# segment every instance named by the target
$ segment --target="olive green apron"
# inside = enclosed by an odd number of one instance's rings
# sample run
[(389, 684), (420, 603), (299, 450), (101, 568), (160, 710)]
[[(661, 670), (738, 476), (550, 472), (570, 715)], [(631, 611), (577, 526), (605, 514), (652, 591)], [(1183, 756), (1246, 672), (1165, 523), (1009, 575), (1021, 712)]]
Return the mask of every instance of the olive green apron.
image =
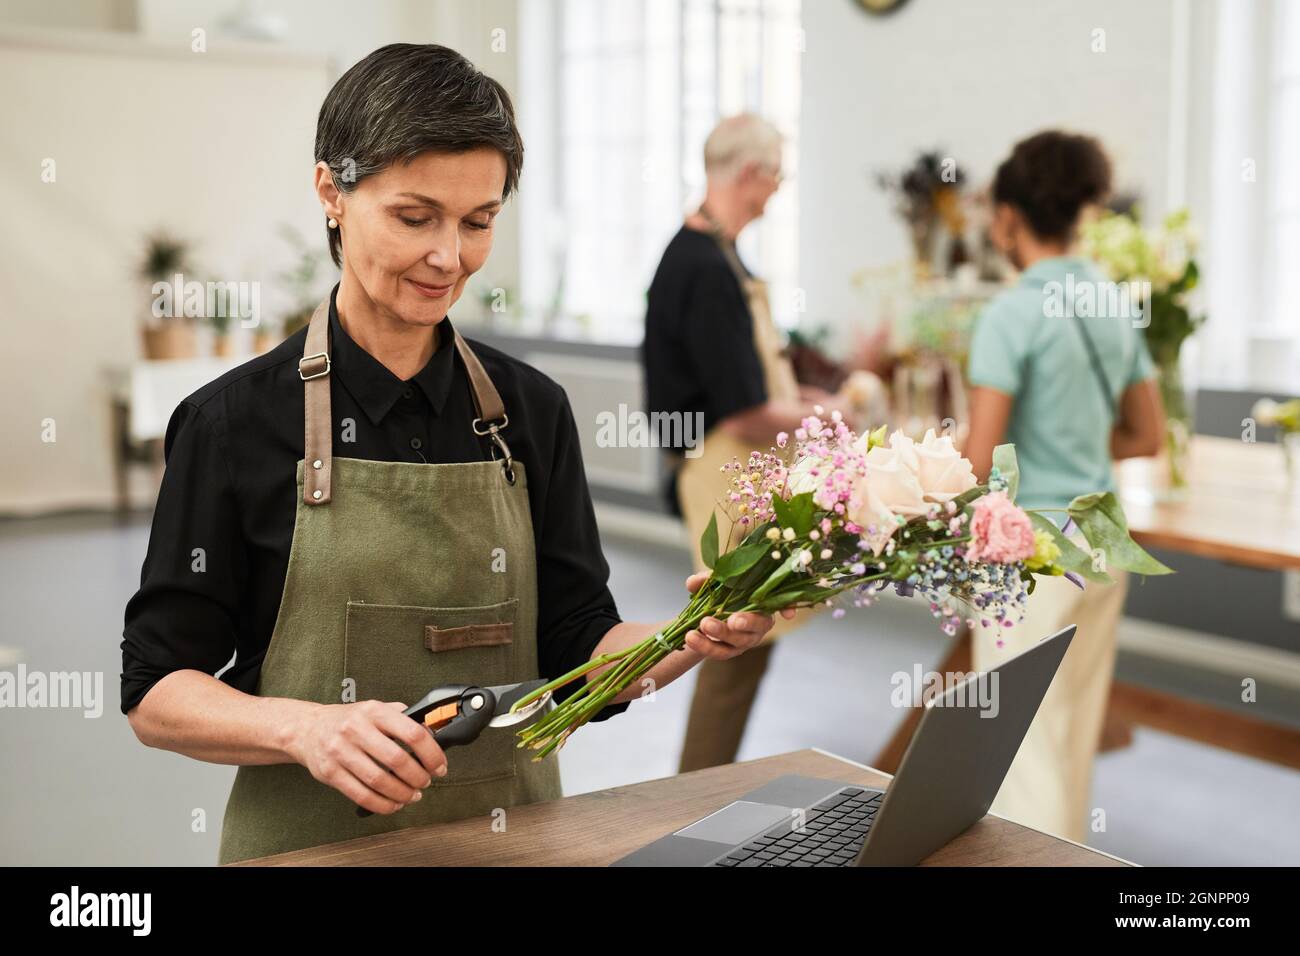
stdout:
[[(500, 397), (477, 358), (457, 332), (453, 342), (468, 372), (479, 417), (462, 425), (492, 442), (490, 461), (432, 465), (332, 457), (328, 299), (313, 313), (299, 370), (305, 390), (305, 457), (297, 466), (299, 493), (289, 564), (276, 623), (260, 673), (256, 694), (334, 704), (373, 699), (411, 704), (439, 684), (497, 685), (538, 678), (535, 546), (524, 465), (513, 460), (499, 432), (508, 422)], [(498, 809), (562, 796), (557, 760), (532, 762), (529, 751), (516, 749), (516, 728), (488, 728), (476, 742), (449, 752), (447, 777), (434, 779), (421, 800), (389, 815), (357, 816), (357, 805), (295, 763), (239, 767), (222, 823), (221, 864), (406, 828), (491, 813)]]

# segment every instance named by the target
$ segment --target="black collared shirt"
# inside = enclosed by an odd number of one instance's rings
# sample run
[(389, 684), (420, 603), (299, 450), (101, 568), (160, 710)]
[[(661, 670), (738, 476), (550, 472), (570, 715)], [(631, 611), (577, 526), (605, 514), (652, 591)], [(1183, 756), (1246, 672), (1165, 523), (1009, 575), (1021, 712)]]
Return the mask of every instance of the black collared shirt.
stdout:
[[(303, 384), (297, 371), (307, 333), (303, 328), (270, 352), (230, 371), (185, 399), (171, 416), (165, 439), (166, 468), (158, 497), (140, 587), (125, 609), (121, 712), (129, 712), (158, 680), (177, 669), (194, 669), (214, 675), (235, 658), (220, 678), (237, 689), (254, 694), (262, 661), (272, 634), (286, 577), (297, 503), (296, 468), (304, 447)], [(494, 348), (469, 341), (501, 396), (510, 419), (504, 436), (514, 457), (525, 465), (536, 552), (538, 598), (538, 656), (541, 676), (552, 680), (587, 661), (601, 637), (621, 620), (607, 585), (608, 575), (581, 458), (576, 425), (564, 390), (544, 374)], [(335, 305), (336, 285), (330, 296), (332, 414), (337, 429), (351, 427), (348, 458), (435, 464), (490, 460), (490, 445), (470, 429), (475, 410), (467, 372), (453, 344), (451, 318), (443, 319), (436, 351), (420, 373), (403, 382), (352, 340), (340, 324)], [(194, 549), (202, 547), (206, 573), (193, 572)], [(627, 708), (624, 704), (607, 706), (595, 719), (604, 719)]]

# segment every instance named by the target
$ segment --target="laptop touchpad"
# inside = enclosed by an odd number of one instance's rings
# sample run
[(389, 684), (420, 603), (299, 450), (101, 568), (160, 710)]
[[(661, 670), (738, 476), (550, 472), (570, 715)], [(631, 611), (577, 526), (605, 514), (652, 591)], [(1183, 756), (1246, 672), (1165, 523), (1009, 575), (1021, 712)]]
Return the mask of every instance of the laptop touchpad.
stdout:
[(784, 820), (792, 820), (793, 808), (743, 801), (736, 801), (714, 813), (678, 831), (674, 835), (735, 845)]

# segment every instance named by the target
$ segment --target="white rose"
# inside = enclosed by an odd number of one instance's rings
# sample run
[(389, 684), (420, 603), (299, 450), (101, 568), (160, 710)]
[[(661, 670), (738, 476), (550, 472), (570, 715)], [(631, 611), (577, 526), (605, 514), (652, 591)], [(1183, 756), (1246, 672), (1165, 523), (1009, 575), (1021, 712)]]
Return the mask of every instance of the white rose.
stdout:
[(916, 454), (914, 441), (900, 430), (895, 430), (889, 437), (889, 445), (872, 448), (867, 453), (865, 459), (869, 465), (874, 463), (882, 465), (899, 461), (903, 467), (915, 474), (919, 468), (919, 461)]
[(951, 436), (936, 437), (934, 431), (929, 429), (920, 445), (914, 445), (914, 453), (919, 463), (917, 477), (927, 499), (934, 502), (943, 503), (973, 488), (977, 483), (971, 463), (956, 450)]
[(848, 505), (847, 518), (861, 527), (863, 537), (867, 542), (873, 554), (878, 557), (901, 523), (895, 513), (887, 507), (875, 492), (873, 487), (868, 479), (862, 477), (856, 484)]

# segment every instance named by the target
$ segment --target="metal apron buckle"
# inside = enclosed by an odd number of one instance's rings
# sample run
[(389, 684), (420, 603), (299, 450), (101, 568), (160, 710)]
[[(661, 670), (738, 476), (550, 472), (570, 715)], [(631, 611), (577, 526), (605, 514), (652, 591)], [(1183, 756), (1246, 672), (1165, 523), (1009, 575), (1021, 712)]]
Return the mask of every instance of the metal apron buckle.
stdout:
[[(513, 486), (516, 482), (516, 478), (513, 468), (513, 458), (508, 446), (499, 433), (508, 423), (508, 415), (503, 414), (500, 424), (492, 423), (481, 429), (482, 419), (476, 417), (471, 424), (476, 435), (489, 435), (495, 447), (492, 453), (493, 460), (498, 460), (502, 461), (503, 473), (508, 483)], [(502, 456), (499, 460), (495, 449), (499, 449)]]

